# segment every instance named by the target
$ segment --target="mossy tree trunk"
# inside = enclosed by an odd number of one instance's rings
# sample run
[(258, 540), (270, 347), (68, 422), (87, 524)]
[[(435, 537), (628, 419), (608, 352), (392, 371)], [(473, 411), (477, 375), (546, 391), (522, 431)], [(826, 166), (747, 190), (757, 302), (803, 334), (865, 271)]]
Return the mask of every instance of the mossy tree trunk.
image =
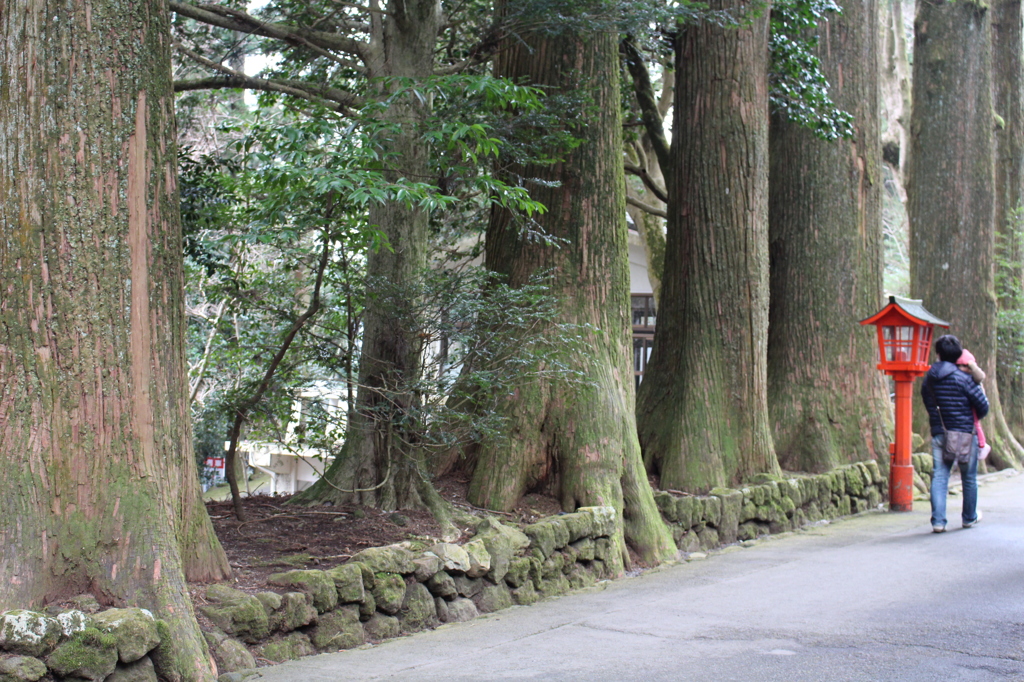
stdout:
[[(993, 79), (994, 110), (998, 116), (995, 129), (996, 158), (995, 191), (995, 227), (1000, 253), (996, 263), (998, 305), (1003, 314), (1017, 322), (1024, 314), (1024, 252), (1021, 241), (1021, 210), (1024, 203), (1024, 78), (1021, 0), (1002, 0), (992, 5)], [(1000, 326), (997, 353), (997, 374), (1003, 415), (1011, 433), (1020, 441), (1024, 435), (1024, 332), (1011, 323)]]
[[(638, 428), (648, 472), (660, 474), (662, 487), (696, 492), (739, 482), (754, 473), (779, 472), (768, 421), (766, 368), (768, 312), (768, 13), (762, 7), (738, 28), (724, 27), (710, 21), (685, 25), (679, 29), (676, 45), (676, 81), (671, 169), (665, 169), (669, 201), (664, 279), (653, 352), (637, 397)], [(711, 1), (710, 9), (735, 9), (735, 5)]]
[(841, 13), (819, 26), (817, 52), (837, 106), (855, 116), (854, 139), (823, 142), (806, 129), (777, 116), (772, 117), (770, 140), (770, 305), (768, 351), (768, 403), (777, 455), (783, 469), (822, 472), (846, 462), (875, 459), (887, 470), (892, 415), (883, 376), (876, 368), (878, 353), (876, 337), (856, 323), (879, 309), (882, 301), (882, 197), (876, 4), (875, 0), (845, 0)]
[[(299, 503), (334, 502), (364, 504), (385, 509), (428, 507), (441, 512), (414, 448), (415, 434), (403, 429), (404, 418), (415, 405), (414, 387), (420, 375), (422, 344), (409, 315), (417, 306), (416, 281), (427, 265), (428, 211), (393, 201), (371, 208), (369, 222), (386, 233), (390, 246), (371, 253), (367, 265), (367, 304), (364, 314), (357, 398), (343, 450), (322, 479), (294, 499)], [(440, 5), (432, 0), (388, 4), (388, 13), (374, 21), (375, 45), (382, 49), (367, 60), (371, 75), (388, 77), (385, 88), (401, 85), (397, 78), (417, 83), (432, 74), (434, 44), (441, 20)], [(427, 146), (420, 137), (420, 125), (427, 105), (411, 94), (389, 104), (383, 115), (395, 126), (381, 153), (393, 181), (402, 177), (420, 180), (429, 176)]]
[(988, 376), (986, 387), (992, 408), (983, 425), (994, 450), (989, 459), (997, 466), (1018, 465), (1024, 453), (1002, 418), (996, 374), (996, 300), (994, 288), (994, 154), (990, 9), (976, 2), (921, 2), (915, 26), (912, 144), (908, 190), (908, 211), (910, 224), (911, 296), (922, 299), (929, 310), (951, 323), (951, 330), (975, 355)]
[(161, 647), (161, 674), (172, 680), (213, 680), (215, 674), (189, 600), (186, 580), (223, 580), (231, 573), (200, 499), (191, 438), (184, 345), (183, 258), (176, 178), (175, 138), (167, 8), (161, 0), (124, 6), (47, 1), (4, 0), (0, 5), (0, 243), (0, 460), (0, 496), (5, 500), (0, 529), (0, 609), (36, 607), (88, 590), (106, 604), (146, 606), (171, 626), (172, 638)]
[(478, 444), (470, 490), (471, 503), (494, 510), (509, 510), (525, 492), (540, 490), (557, 496), (566, 512), (590, 505), (614, 506), (622, 515), (624, 538), (646, 560), (656, 562), (675, 553), (674, 543), (658, 512), (643, 467), (635, 429), (633, 379), (630, 363), (629, 284), (617, 45), (616, 35), (609, 30), (584, 35), (566, 32), (557, 35), (525, 34), (501, 51), (495, 68), (498, 75), (517, 82), (522, 80), (568, 96), (587, 95), (585, 122), (572, 131), (584, 142), (556, 166), (513, 167), (510, 172), (525, 178), (540, 178), (551, 183), (531, 183), (531, 195), (549, 209), (538, 221), (557, 242), (549, 245), (530, 238), (506, 211), (493, 212), (486, 238), (486, 267), (506, 275), (513, 286), (523, 285), (540, 272), (550, 271), (550, 292), (559, 302), (558, 322), (579, 325), (582, 344), (568, 353), (566, 361), (586, 378), (572, 383), (564, 375), (527, 377), (498, 408), (511, 421), (507, 437)]

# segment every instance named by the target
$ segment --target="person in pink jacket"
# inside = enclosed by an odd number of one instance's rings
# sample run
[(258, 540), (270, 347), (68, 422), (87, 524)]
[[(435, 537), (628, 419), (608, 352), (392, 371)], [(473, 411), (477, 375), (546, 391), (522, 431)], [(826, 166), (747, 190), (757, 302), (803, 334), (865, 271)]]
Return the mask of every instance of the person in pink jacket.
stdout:
[[(984, 390), (982, 383), (987, 375), (978, 365), (975, 358), (971, 352), (965, 349), (956, 363), (961, 370), (971, 375), (975, 383)], [(991, 446), (987, 444), (986, 439), (980, 421), (975, 412), (974, 421), (974, 428), (978, 439), (979, 451), (978, 460), (984, 460), (991, 450)]]

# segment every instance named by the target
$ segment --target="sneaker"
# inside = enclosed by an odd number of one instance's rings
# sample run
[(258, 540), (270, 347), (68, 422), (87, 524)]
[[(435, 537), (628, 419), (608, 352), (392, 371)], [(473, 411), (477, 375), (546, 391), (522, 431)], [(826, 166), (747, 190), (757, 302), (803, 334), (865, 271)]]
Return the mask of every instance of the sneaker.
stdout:
[(943, 533), (947, 530), (946, 529), (944, 525), (933, 525), (932, 528), (933, 533)]
[(968, 522), (964, 522), (961, 526), (966, 529), (977, 525), (981, 521), (983, 517), (982, 512), (978, 509), (977, 515), (974, 521)]

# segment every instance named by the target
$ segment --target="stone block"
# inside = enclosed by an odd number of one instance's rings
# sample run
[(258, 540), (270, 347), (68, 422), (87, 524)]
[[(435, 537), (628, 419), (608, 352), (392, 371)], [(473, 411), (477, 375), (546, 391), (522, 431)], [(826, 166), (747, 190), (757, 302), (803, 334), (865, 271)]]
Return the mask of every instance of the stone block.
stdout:
[(716, 528), (720, 525), (722, 513), (721, 498), (712, 496), (702, 498), (702, 502), (704, 509), (704, 515), (703, 520), (705, 524)]
[(464, 597), (471, 598), (477, 595), (483, 587), (483, 580), (478, 578), (470, 578), (466, 576), (456, 575), (453, 579), (458, 595)]
[(463, 547), (469, 558), (469, 568), (466, 572), (466, 575), (471, 578), (478, 578), (484, 576), (491, 568), (491, 560), (490, 555), (485, 544), (482, 540), (477, 538), (466, 543)]
[(437, 616), (433, 597), (422, 583), (413, 582), (407, 586), (404, 602), (398, 615), (403, 633), (410, 633), (437, 626)]
[(114, 636), (102, 632), (92, 626), (73, 636), (55, 649), (45, 660), (47, 667), (59, 677), (70, 677), (89, 680), (103, 680), (114, 671), (118, 660), (117, 642)]
[(569, 545), (576, 554), (578, 561), (592, 561), (596, 558), (595, 549), (595, 541), (591, 538), (583, 538)]
[(366, 592), (364, 599), (358, 606), (361, 618), (364, 620), (370, 619), (376, 612), (376, 601), (372, 593), (373, 592)]
[(268, 592), (261, 592), (254, 595), (257, 599), (262, 604), (269, 615), (281, 608), (282, 599), (281, 595), (275, 592)]
[(447, 604), (448, 608), (447, 622), (463, 622), (471, 620), (480, 614), (476, 605), (471, 599), (461, 598), (453, 601)]
[(676, 503), (676, 498), (668, 492), (661, 491), (657, 491), (654, 495), (656, 505), (665, 520), (670, 523), (679, 523), (679, 518)]
[(105, 682), (157, 682), (158, 678), (155, 667), (152, 661), (148, 656), (145, 656), (129, 664), (118, 664), (112, 674), (106, 678)]
[(124, 609), (110, 609), (91, 616), (91, 624), (102, 632), (108, 633), (114, 637), (120, 661), (127, 664), (138, 660), (158, 646), (161, 642), (157, 621), (148, 610), (136, 608), (126, 608)]
[(199, 606), (198, 610), (210, 619), (215, 625), (226, 633), (237, 637), (248, 643), (254, 644), (266, 638), (270, 632), (268, 615), (262, 604), (256, 597), (242, 593), (242, 597), (237, 600)]
[(310, 639), (314, 647), (319, 651), (323, 652), (357, 647), (365, 642), (365, 633), (359, 617), (359, 608), (352, 605), (346, 605), (335, 610), (321, 615), (318, 624), (310, 631)]
[(381, 547), (373, 547), (362, 550), (353, 556), (350, 562), (362, 563), (368, 566), (374, 574), (383, 573), (411, 574), (415, 572), (416, 566), (414, 562), (415, 556), (409, 549), (396, 545)]
[(327, 575), (331, 578), (335, 586), (340, 604), (361, 602), (365, 597), (365, 588), (363, 578), (362, 564), (348, 563), (326, 571)]
[(740, 524), (737, 534), (737, 540), (741, 541), (752, 540), (759, 536), (762, 532), (761, 527), (755, 522), (751, 521), (747, 521)]
[(424, 583), (429, 591), (437, 597), (450, 600), (455, 598), (458, 594), (455, 582), (449, 574), (443, 571), (440, 571), (432, 576)]
[(511, 607), (513, 604), (511, 593), (508, 587), (502, 582), (498, 584), (485, 583), (479, 595), (473, 600), (477, 607), (481, 613), (489, 613)]
[(60, 623), (62, 631), (64, 637), (69, 637), (74, 634), (83, 630), (88, 626), (88, 617), (85, 612), (77, 609), (66, 611), (57, 614), (54, 618)]
[(532, 582), (528, 582), (511, 590), (511, 596), (514, 603), (518, 605), (528, 605), (537, 602), (541, 597), (537, 592)]
[(246, 593), (221, 583), (217, 583), (208, 586), (205, 593), (206, 600), (212, 603), (228, 603), (238, 601), (250, 596)]
[(544, 558), (549, 556), (556, 550), (566, 546), (569, 542), (569, 533), (565, 524), (559, 523), (556, 516), (523, 527), (523, 531), (530, 539), (532, 548), (539, 549)]
[(717, 528), (720, 540), (724, 544), (736, 542), (743, 504), (743, 493), (739, 490), (724, 488), (717, 488), (711, 491), (712, 495), (720, 500), (721, 514)]
[(416, 567), (413, 574), (416, 580), (420, 582), (425, 582), (431, 577), (443, 569), (443, 564), (439, 557), (431, 553), (427, 553), (415, 559), (414, 563)]
[(565, 514), (558, 517), (559, 521), (564, 524), (568, 533), (568, 542), (570, 543), (585, 537), (592, 537), (595, 535), (594, 528), (593, 517), (589, 512), (577, 512)]
[(270, 629), (282, 632), (290, 632), (316, 622), (318, 617), (317, 610), (310, 604), (306, 594), (299, 592), (289, 592), (282, 596), (278, 610), (269, 615)]
[(0, 659), (0, 682), (35, 682), (47, 674), (47, 666), (38, 658), (27, 656), (15, 656), (7, 659)]
[(552, 578), (542, 580), (537, 587), (537, 589), (541, 596), (546, 597), (561, 595), (570, 591), (571, 587), (565, 575), (560, 572)]
[(478, 529), (478, 534), (476, 539), (482, 541), (490, 557), (490, 569), (487, 573), (487, 577), (496, 583), (501, 581), (508, 571), (511, 563), (518, 555), (530, 545), (530, 539), (526, 534), (516, 528), (504, 525), (492, 520)]
[(237, 671), (256, 667), (256, 662), (251, 652), (238, 640), (231, 638), (221, 631), (204, 631), (204, 636), (221, 673)]
[(318, 570), (294, 570), (281, 573), (272, 574), (267, 579), (269, 584), (283, 587), (309, 595), (312, 600), (312, 604), (320, 614), (333, 609), (338, 603), (338, 592), (333, 578), (324, 571)]
[(55, 648), (63, 635), (63, 627), (57, 619), (38, 612), (26, 610), (11, 610), (0, 614), (0, 649), (13, 654), (34, 657), (45, 656)]
[(450, 543), (439, 543), (430, 547), (428, 551), (438, 557), (442, 562), (444, 570), (451, 572), (467, 572), (470, 568), (470, 561), (469, 556), (465, 550), (458, 545)]
[(260, 646), (258, 650), (261, 657), (276, 663), (281, 663), (287, 661), (296, 660), (302, 657), (316, 654), (316, 649), (307, 635), (299, 632), (293, 632), (282, 637), (266, 642)]
[(398, 618), (379, 613), (375, 613), (370, 619), (363, 624), (364, 630), (367, 638), (374, 641), (379, 641), (396, 637), (401, 634), (401, 624)]
[(516, 588), (530, 581), (530, 573), (532, 562), (532, 558), (528, 557), (516, 557), (510, 561), (507, 572), (503, 579), (512, 587)]
[(402, 575), (395, 573), (375, 573), (375, 586), (371, 591), (375, 601), (377, 609), (389, 615), (394, 615), (400, 610), (405, 597), (406, 589), (406, 584)]
[(718, 548), (721, 544), (719, 534), (715, 528), (708, 526), (698, 533), (698, 536), (701, 548), (708, 550)]

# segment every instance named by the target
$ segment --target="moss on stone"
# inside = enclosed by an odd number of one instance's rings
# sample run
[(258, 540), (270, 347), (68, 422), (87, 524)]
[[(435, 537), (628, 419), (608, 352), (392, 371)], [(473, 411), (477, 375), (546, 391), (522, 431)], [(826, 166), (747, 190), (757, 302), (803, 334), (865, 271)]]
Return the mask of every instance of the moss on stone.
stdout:
[(323, 571), (319, 570), (297, 570), (273, 574), (268, 577), (268, 583), (292, 589), (306, 594), (311, 597), (313, 606), (321, 613), (331, 610), (338, 604), (338, 594), (334, 580)]
[(59, 646), (46, 658), (46, 666), (59, 677), (72, 677), (91, 680), (103, 680), (114, 671), (118, 659), (117, 638), (92, 627), (89, 627), (75, 635)]
[(374, 573), (375, 587), (371, 590), (378, 610), (391, 615), (396, 614), (400, 609), (405, 596), (406, 586), (405, 581), (400, 573)]

